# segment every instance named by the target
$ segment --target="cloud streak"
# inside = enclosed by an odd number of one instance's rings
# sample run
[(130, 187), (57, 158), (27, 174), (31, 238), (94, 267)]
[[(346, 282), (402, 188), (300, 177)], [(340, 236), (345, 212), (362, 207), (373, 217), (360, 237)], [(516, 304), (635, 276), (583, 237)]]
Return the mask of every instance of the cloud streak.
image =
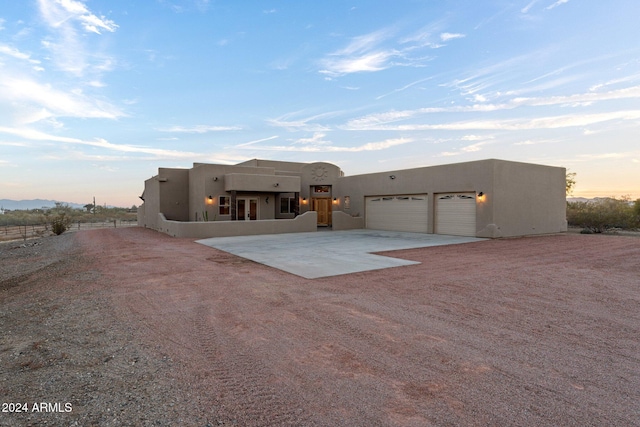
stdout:
[(617, 111), (605, 113), (583, 114), (572, 114), (556, 116), (518, 119), (492, 120), (476, 120), (462, 121), (439, 124), (417, 124), (395, 125), (371, 125), (365, 128), (360, 127), (356, 130), (402, 131), (446, 130), (464, 131), (473, 130), (507, 130), (511, 131), (522, 130), (545, 129), (553, 129), (591, 125), (613, 120), (629, 120), (634, 121), (640, 119), (640, 110), (629, 110), (627, 111)]
[(88, 10), (84, 3), (73, 0), (38, 0), (38, 5), (41, 17), (53, 34), (42, 41), (42, 46), (52, 53), (52, 59), (59, 69), (76, 76), (83, 76), (88, 70), (94, 73), (108, 71), (110, 66), (110, 59), (102, 57), (96, 49), (89, 49), (85, 46), (90, 40), (79, 34), (79, 31), (100, 35), (102, 31), (113, 32), (119, 27), (116, 23), (102, 16), (100, 17)]
[[(381, 141), (369, 143), (354, 147), (349, 147), (329, 145), (322, 142), (320, 144), (306, 145), (300, 145), (300, 144), (285, 146), (251, 146), (252, 149), (267, 151), (292, 152), (311, 152), (315, 153), (324, 152), (332, 153), (341, 152), (356, 152), (379, 151), (387, 149), (392, 147), (409, 143), (415, 140), (412, 138), (392, 138)], [(237, 148), (243, 148), (245, 147), (239, 146)]]
[(169, 128), (163, 128), (157, 129), (162, 132), (175, 133), (189, 133), (202, 134), (212, 132), (230, 131), (241, 130), (241, 127), (233, 126), (222, 126), (202, 125), (198, 125), (193, 127), (173, 126)]
[[(397, 66), (405, 66), (416, 67), (423, 66), (425, 62), (431, 60), (430, 56), (421, 55), (416, 52), (426, 48), (433, 49), (442, 47), (445, 42), (466, 37), (460, 33), (440, 32), (438, 36), (433, 35), (442, 27), (442, 23), (436, 23), (422, 29), (415, 34), (397, 39), (393, 39), (397, 31), (392, 27), (387, 28), (352, 38), (350, 42), (345, 47), (327, 55), (320, 62), (321, 66), (320, 73), (332, 78), (354, 73), (382, 71)], [(438, 41), (432, 41), (435, 37)]]
[(482, 103), (465, 106), (424, 108), (413, 110), (394, 111), (373, 114), (348, 121), (343, 128), (349, 130), (363, 130), (382, 129), (385, 124), (411, 119), (418, 116), (435, 113), (458, 113), (491, 112), (515, 109), (519, 107), (530, 106), (537, 107), (541, 106), (568, 105), (585, 105), (603, 101), (630, 99), (640, 99), (640, 85), (606, 92), (592, 92), (563, 96), (539, 97), (520, 97), (498, 104), (488, 104)]
[(27, 78), (20, 78), (7, 76), (0, 81), (0, 100), (4, 103), (12, 103), (23, 106), (16, 111), (22, 116), (16, 120), (24, 124), (57, 117), (102, 118), (115, 119), (127, 115), (122, 111), (105, 100), (93, 99), (85, 95), (79, 89), (68, 92), (60, 91), (47, 84), (43, 84)]

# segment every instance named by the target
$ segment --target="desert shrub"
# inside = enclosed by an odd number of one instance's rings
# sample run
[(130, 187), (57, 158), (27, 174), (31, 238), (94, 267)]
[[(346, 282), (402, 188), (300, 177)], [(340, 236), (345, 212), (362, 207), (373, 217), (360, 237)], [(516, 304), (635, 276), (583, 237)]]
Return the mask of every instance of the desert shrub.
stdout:
[(622, 198), (608, 198), (598, 199), (587, 202), (568, 202), (567, 207), (567, 221), (570, 226), (577, 226), (595, 233), (601, 233), (612, 228), (629, 229), (634, 229), (640, 226), (639, 218), (634, 212), (634, 207), (627, 196)]
[(50, 218), (50, 223), (51, 231), (56, 235), (60, 235), (69, 229), (71, 222), (71, 218), (67, 216), (65, 212), (61, 212)]

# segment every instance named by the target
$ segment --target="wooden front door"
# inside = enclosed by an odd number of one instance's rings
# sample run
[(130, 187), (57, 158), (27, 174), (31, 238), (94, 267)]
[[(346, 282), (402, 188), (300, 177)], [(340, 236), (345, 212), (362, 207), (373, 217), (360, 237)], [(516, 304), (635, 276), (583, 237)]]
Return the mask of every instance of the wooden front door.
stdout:
[(317, 211), (317, 226), (330, 226), (332, 223), (332, 215), (331, 217), (332, 212), (331, 199), (329, 198), (313, 198), (312, 203), (312, 210)]

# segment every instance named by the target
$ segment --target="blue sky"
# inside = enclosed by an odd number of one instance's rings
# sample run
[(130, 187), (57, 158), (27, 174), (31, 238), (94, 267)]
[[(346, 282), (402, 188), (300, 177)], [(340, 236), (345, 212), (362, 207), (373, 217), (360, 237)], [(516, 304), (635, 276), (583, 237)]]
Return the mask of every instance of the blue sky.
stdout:
[(125, 206), (139, 205), (144, 180), (157, 173), (157, 167), (190, 167), (193, 162), (236, 163), (253, 158), (306, 162), (327, 161), (339, 165), (347, 175), (494, 158), (567, 167), (578, 175), (575, 196), (640, 196), (640, 31), (637, 24), (640, 6), (638, 0), (442, 0), (207, 1), (203, 0), (27, 0), (2, 3), (0, 10), (0, 198), (22, 199), (43, 198), (85, 203)]

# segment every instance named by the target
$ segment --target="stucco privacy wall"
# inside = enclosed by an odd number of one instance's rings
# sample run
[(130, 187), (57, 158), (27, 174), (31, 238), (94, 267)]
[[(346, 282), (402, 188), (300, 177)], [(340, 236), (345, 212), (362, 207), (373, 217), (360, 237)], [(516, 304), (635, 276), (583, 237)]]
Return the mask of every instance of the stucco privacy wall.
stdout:
[(491, 231), (491, 223), (486, 230), (479, 230), (479, 237), (504, 237), (543, 234), (558, 232), (563, 232), (567, 230), (566, 212), (566, 169), (562, 168), (515, 162), (511, 162), (495, 160), (493, 163), (494, 181), (493, 197), (487, 196), (491, 199), (493, 222), (495, 228)]
[(294, 219), (279, 219), (255, 221), (229, 221), (187, 222), (167, 220), (162, 213), (157, 214), (158, 218), (157, 224), (158, 224), (157, 230), (174, 237), (195, 238), (223, 237), (251, 235), (312, 232), (317, 230), (317, 216), (316, 212), (311, 211), (298, 216)]
[(138, 223), (143, 226), (158, 229), (156, 212), (162, 212), (168, 219), (180, 221), (189, 221), (188, 210), (189, 195), (188, 188), (188, 170), (184, 169), (163, 168), (159, 168), (158, 175), (151, 178), (145, 181), (145, 189), (143, 195), (144, 201), (142, 215), (138, 214)]

